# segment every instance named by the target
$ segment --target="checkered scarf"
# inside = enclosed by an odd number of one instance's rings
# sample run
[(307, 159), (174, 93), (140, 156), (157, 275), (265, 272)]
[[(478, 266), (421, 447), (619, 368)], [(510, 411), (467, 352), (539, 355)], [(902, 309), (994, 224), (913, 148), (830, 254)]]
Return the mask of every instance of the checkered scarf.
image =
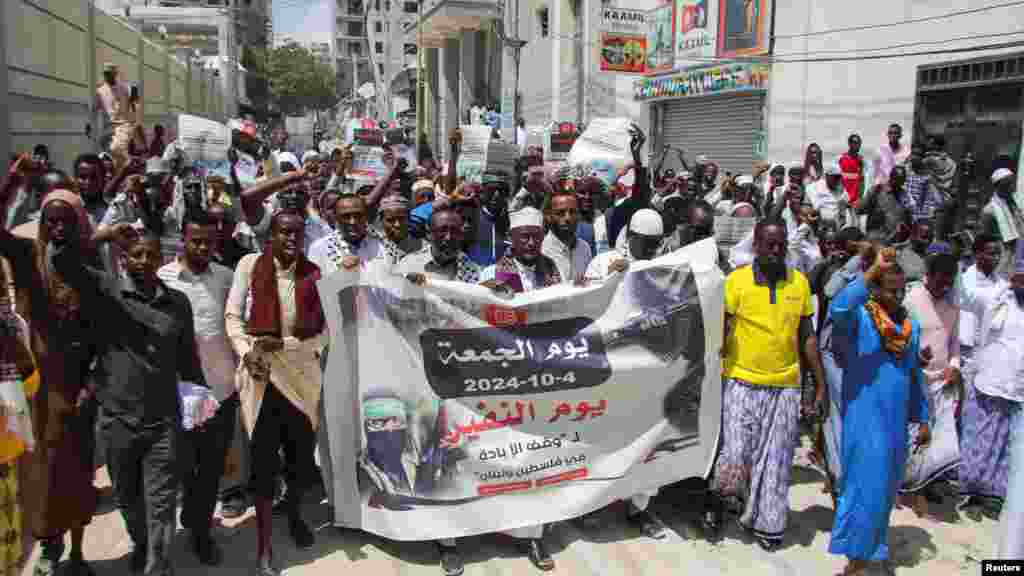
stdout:
[(355, 256), (357, 255), (351, 244), (344, 240), (339, 232), (335, 231), (328, 236), (327, 247), (327, 255), (330, 260), (336, 264), (337, 268), (341, 269), (344, 258), (348, 256)]
[(478, 284), (480, 280), (481, 268), (464, 253), (460, 252), (457, 258), (457, 264), (455, 281), (458, 281), (473, 284)]
[(394, 264), (401, 260), (401, 259), (408, 254), (396, 243), (387, 238), (387, 235), (372, 226), (369, 231), (369, 235), (377, 239), (377, 240), (385, 250), (389, 263)]

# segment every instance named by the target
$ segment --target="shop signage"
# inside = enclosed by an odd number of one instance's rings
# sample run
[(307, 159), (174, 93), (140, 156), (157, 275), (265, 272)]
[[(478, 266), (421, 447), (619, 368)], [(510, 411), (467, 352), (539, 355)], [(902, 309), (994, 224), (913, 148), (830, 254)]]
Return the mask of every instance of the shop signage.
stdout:
[(655, 73), (671, 70), (675, 64), (675, 48), (674, 5), (670, 3), (659, 7), (648, 13), (647, 38), (646, 47), (647, 51), (646, 64), (646, 73)]
[(719, 0), (675, 0), (675, 68), (695, 65), (714, 57), (717, 48), (716, 39), (718, 24), (718, 10)]
[(634, 83), (634, 101), (640, 101), (708, 95), (745, 91), (763, 90), (767, 88), (771, 65), (762, 64), (736, 63), (727, 65), (698, 67), (663, 76), (637, 79)]
[(613, 8), (603, 8), (602, 13), (600, 35), (600, 70), (607, 71), (641, 74), (646, 72), (647, 12), (640, 10)]
[(770, 11), (773, 3), (766, 0), (720, 0), (717, 47), (717, 57), (731, 57), (745, 55), (758, 55), (767, 54), (769, 45)]
[(732, 58), (738, 56), (762, 55), (768, 53), (772, 3), (767, 0), (659, 0), (657, 7), (647, 11), (621, 8), (603, 8), (601, 12), (600, 45), (600, 70), (605, 71), (638, 74), (657, 75), (709, 62), (715, 58)]

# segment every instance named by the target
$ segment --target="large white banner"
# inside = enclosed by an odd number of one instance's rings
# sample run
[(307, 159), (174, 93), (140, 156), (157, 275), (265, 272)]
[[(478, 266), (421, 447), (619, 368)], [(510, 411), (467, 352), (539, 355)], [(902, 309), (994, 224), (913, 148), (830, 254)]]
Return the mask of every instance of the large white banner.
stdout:
[(398, 540), (426, 540), (486, 533), (573, 518), (638, 493), (709, 472), (718, 436), (721, 408), (719, 351), (723, 324), (722, 281), (712, 239), (649, 262), (635, 262), (628, 272), (591, 287), (558, 286), (503, 299), (481, 286), (433, 280), (421, 288), (381, 267), (339, 272), (319, 282), (332, 340), (324, 382), (324, 423), (329, 440), (336, 523)]

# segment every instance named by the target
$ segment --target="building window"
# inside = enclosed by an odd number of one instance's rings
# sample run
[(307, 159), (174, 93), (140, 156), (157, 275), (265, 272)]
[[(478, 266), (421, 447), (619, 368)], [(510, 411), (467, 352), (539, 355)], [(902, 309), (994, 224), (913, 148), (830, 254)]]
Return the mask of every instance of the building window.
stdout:
[(385, 0), (385, 10), (386, 12), (390, 12), (391, 10), (391, 1), (389, 0)]
[(362, 46), (360, 42), (349, 42), (349, 54), (353, 56), (361, 56), (361, 46)]
[(378, 64), (378, 70), (380, 75), (383, 76), (384, 74), (383, 64)]
[(379, 41), (378, 41), (376, 42), (375, 43), (375, 53), (378, 54), (383, 54), (383, 42)]
[(382, 22), (379, 21), (375, 22), (375, 32), (378, 33), (382, 33), (383, 31), (383, 27)]
[(363, 24), (360, 22), (348, 22), (347, 25), (348, 36), (360, 37), (364, 36)]
[(537, 10), (539, 28), (541, 37), (549, 37), (549, 11), (547, 7), (543, 6)]
[(415, 44), (404, 44), (404, 55), (416, 55), (418, 52), (418, 46)]
[(348, 15), (362, 15), (363, 11), (363, 0), (348, 0)]
[(412, 1), (412, 2), (406, 0), (403, 4), (403, 12), (411, 14), (415, 14), (418, 13), (418, 9), (419, 5), (418, 2)]
[(381, 6), (380, 0), (375, 0), (375, 10), (378, 12), (380, 12)]

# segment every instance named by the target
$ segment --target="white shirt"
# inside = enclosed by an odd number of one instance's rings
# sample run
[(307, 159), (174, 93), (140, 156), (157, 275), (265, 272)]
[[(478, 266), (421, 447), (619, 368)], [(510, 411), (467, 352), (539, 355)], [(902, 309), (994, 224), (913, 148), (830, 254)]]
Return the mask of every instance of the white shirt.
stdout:
[[(976, 264), (969, 267), (957, 280), (962, 284), (961, 290), (975, 291), (977, 290), (996, 291), (1003, 287), (1006, 281), (999, 277), (996, 271), (992, 276), (987, 276), (979, 270)], [(978, 316), (970, 309), (962, 309), (960, 314), (959, 335), (961, 346), (974, 347), (980, 340), (980, 326)]]
[(594, 256), (606, 252), (609, 248), (609, 244), (607, 234), (606, 214), (602, 212), (595, 217), (594, 224), (594, 233), (595, 238)]
[(557, 267), (563, 283), (572, 284), (578, 276), (584, 274), (593, 257), (591, 248), (587, 242), (575, 237), (575, 246), (570, 248), (556, 236), (553, 232), (549, 231), (542, 242), (542, 254), (552, 259)]
[(195, 274), (177, 260), (160, 268), (156, 274), (168, 287), (183, 292), (190, 301), (194, 318), (196, 343), (205, 379), (217, 400), (221, 403), (235, 392), (234, 377), (237, 366), (237, 360), (227, 335), (225, 320), (225, 309), (233, 278), (233, 271), (212, 261), (208, 269), (200, 274)]
[(994, 309), (989, 312), (991, 318), (987, 335), (983, 335), (983, 343), (974, 358), (973, 367), (975, 374), (973, 381), (975, 387), (984, 394), (1017, 402), (1024, 402), (1024, 311), (1010, 290), (1005, 286), (1000, 295), (994, 299)]
[(378, 258), (385, 258), (386, 254), (381, 244), (377, 238), (368, 233), (358, 247), (354, 246), (345, 240), (339, 232), (332, 233), (314, 242), (309, 250), (309, 260), (318, 266), (322, 277), (326, 277), (342, 269), (341, 263), (346, 256), (355, 256), (359, 258), (361, 269), (365, 269), (370, 262)]

